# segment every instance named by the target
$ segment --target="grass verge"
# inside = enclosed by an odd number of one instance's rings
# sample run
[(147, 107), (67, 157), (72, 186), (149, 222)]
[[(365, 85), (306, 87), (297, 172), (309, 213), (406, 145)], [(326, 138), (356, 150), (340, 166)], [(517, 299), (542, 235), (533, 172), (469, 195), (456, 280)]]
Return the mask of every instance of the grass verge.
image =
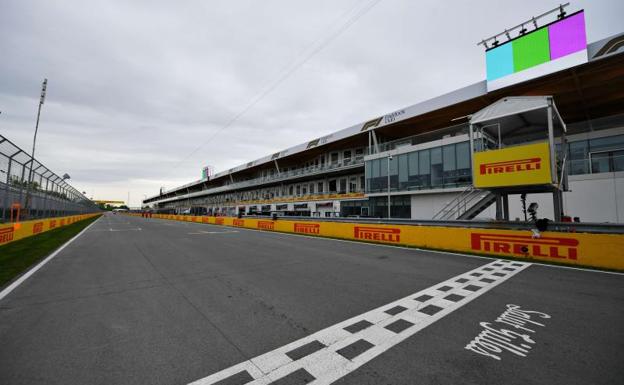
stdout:
[(33, 236), (16, 241), (0, 247), (0, 288), (2, 288), (33, 265), (41, 260), (50, 254), (81, 231), (100, 216), (96, 216)]

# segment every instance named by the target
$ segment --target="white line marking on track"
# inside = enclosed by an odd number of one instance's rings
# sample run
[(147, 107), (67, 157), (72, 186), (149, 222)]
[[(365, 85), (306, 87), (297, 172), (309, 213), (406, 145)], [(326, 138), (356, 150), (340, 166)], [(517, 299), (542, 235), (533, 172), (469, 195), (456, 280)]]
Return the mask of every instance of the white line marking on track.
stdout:
[(64, 244), (57, 249), (51, 254), (38, 264), (25, 273), (21, 276), (15, 281), (0, 292), (0, 301), (9, 294), (22, 283), (31, 276), (48, 262), (52, 259), (70, 244), (79, 237), (102, 218), (101, 216), (86, 227), (80, 232)]
[(201, 230), (197, 232), (187, 233), (192, 235), (209, 234), (224, 234), (232, 233), (236, 233), (240, 232), (235, 230), (225, 231), (201, 231)]
[(110, 229), (93, 230), (93, 232), (117, 232), (134, 231), (142, 231), (142, 228), (134, 228), (124, 229), (120, 229), (108, 228)]
[[(304, 369), (308, 377), (314, 377), (313, 384), (329, 384), (343, 377), (399, 343), (490, 290), (532, 265), (526, 262), (502, 260), (496, 260), (487, 264), (383, 306), (334, 325), (313, 334), (264, 354), (233, 366), (192, 383), (194, 385), (214, 384), (234, 376), (244, 376), (254, 378), (249, 384), (269, 384)], [(306, 353), (301, 353), (313, 345), (317, 347)]]

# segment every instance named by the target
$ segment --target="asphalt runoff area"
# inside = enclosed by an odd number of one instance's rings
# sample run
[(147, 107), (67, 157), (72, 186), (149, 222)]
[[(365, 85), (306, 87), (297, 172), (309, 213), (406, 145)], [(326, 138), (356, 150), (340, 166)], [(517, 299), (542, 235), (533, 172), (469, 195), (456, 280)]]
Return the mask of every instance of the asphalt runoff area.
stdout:
[(624, 372), (624, 275), (511, 261), (182, 222), (107, 214), (98, 220), (34, 274), (0, 300), (0, 384), (275, 384), (621, 384)]

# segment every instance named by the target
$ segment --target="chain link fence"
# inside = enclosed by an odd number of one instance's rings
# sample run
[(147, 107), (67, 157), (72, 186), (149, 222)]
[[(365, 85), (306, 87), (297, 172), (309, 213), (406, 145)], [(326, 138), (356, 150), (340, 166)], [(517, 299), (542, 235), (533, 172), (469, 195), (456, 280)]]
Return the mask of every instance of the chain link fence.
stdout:
[(12, 221), (90, 213), (99, 210), (98, 206), (77, 190), (66, 182), (64, 178), (57, 175), (5, 137), (0, 134), (0, 223)]

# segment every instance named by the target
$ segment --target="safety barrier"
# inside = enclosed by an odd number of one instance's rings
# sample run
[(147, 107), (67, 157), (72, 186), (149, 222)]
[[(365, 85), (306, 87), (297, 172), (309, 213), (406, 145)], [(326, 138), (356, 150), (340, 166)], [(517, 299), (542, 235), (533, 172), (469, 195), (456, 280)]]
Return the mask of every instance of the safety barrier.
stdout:
[(12, 223), (0, 224), (0, 246), (47, 231), (74, 223), (94, 216), (101, 215), (98, 213), (92, 213), (88, 214), (82, 214), (70, 216), (41, 219)]
[(579, 266), (584, 266), (617, 270), (624, 270), (624, 235), (619, 234), (569, 233), (546, 231), (535, 237), (531, 231), (408, 225), (389, 225), (351, 222), (301, 221), (285, 219), (274, 220), (266, 219), (153, 214), (153, 218), (166, 219), (246, 228), (370, 242), (493, 256), (498, 256)]

